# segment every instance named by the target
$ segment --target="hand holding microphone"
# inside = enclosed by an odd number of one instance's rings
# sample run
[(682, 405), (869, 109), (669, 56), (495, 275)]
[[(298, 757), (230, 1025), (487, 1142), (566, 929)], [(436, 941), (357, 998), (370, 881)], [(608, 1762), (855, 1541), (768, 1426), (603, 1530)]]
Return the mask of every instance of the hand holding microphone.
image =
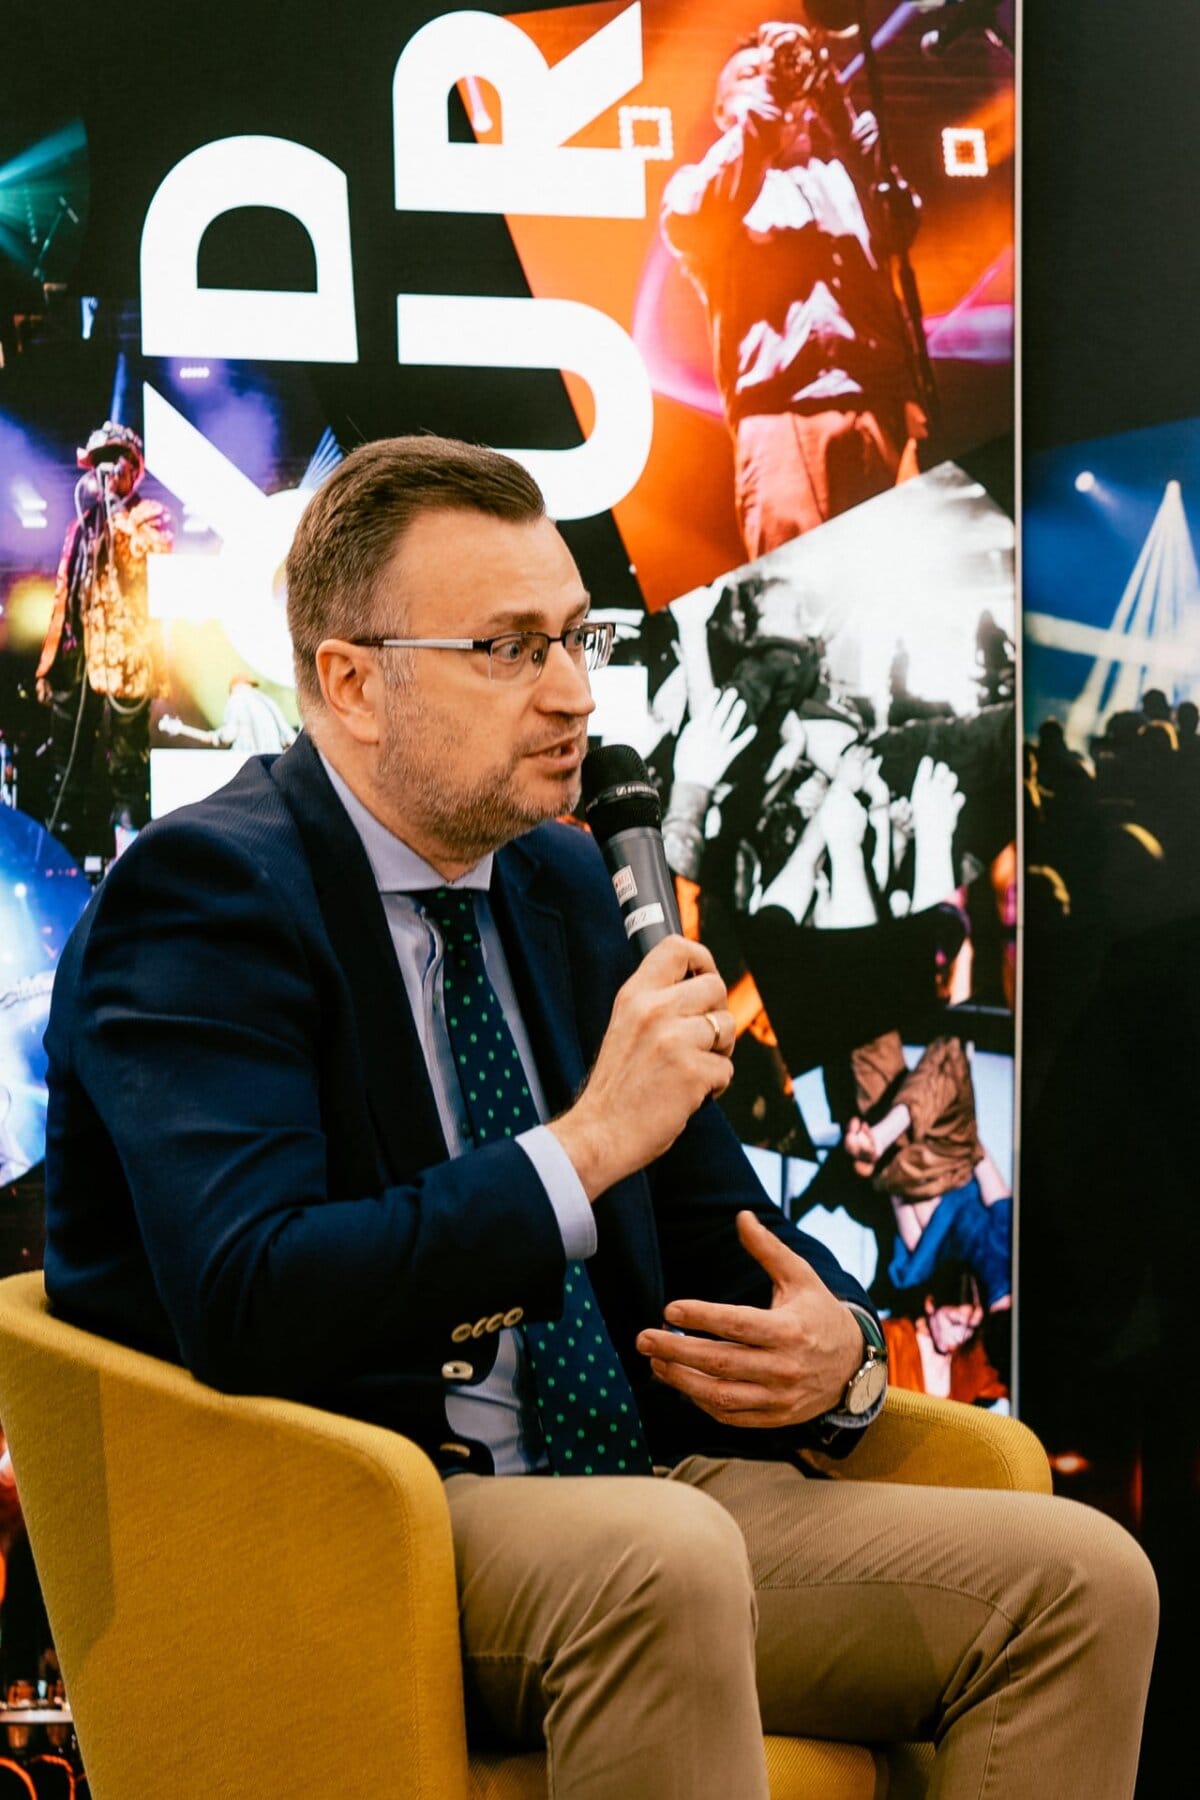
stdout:
[(732, 1077), (731, 1052), (736, 1028), (726, 1005), (726, 990), (708, 949), (682, 937), (662, 843), (658, 795), (639, 756), (625, 745), (592, 752), (584, 765), (584, 811), (604, 855), (639, 967), (617, 994), (610, 1022), (587, 1082), (575, 1105), (551, 1124), (591, 1199), (666, 1151), (704, 1100), (724, 1091)]

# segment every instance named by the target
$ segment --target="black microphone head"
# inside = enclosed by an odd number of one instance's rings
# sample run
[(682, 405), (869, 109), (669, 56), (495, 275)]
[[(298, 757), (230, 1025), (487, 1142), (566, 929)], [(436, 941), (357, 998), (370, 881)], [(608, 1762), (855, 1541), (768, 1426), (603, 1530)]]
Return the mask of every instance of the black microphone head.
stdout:
[(619, 832), (637, 827), (661, 829), (661, 805), (658, 792), (640, 755), (629, 745), (608, 745), (588, 752), (582, 767), (582, 793), (585, 819), (601, 846)]

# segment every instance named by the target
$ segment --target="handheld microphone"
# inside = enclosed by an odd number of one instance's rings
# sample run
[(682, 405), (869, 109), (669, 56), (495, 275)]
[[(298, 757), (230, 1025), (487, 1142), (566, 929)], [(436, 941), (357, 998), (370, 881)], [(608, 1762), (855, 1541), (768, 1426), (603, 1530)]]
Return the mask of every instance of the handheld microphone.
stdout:
[(661, 808), (658, 793), (640, 756), (628, 745), (610, 745), (589, 752), (582, 766), (583, 812), (603, 855), (623, 917), (627, 937), (639, 961), (665, 936), (681, 933), (672, 877), (666, 861), (661, 830)]

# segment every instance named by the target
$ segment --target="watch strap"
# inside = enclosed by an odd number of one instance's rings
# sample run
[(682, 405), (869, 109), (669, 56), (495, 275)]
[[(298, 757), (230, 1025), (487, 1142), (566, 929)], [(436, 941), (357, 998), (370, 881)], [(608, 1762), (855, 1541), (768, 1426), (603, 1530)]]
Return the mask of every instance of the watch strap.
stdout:
[(875, 1350), (886, 1362), (887, 1356), (887, 1348), (886, 1339), (879, 1323), (871, 1312), (857, 1303), (850, 1301), (842, 1302), (858, 1321), (867, 1345)]

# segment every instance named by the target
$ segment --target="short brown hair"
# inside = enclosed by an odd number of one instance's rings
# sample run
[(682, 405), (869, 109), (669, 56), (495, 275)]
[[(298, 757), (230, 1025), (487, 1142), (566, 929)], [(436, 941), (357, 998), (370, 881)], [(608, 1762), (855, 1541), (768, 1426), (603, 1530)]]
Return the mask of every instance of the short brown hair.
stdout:
[[(302, 515), (286, 559), (287, 621), (291, 636), (298, 702), (319, 706), (321, 699), (315, 659), (316, 648), (327, 638), (369, 635), (376, 628), (375, 595), (377, 580), (407, 529), (422, 512), (465, 509), (520, 523), (545, 516), (544, 498), (535, 481), (518, 462), (491, 449), (431, 435), (411, 435), (367, 442), (348, 454), (316, 491)], [(402, 630), (403, 622), (393, 612), (385, 625)]]

